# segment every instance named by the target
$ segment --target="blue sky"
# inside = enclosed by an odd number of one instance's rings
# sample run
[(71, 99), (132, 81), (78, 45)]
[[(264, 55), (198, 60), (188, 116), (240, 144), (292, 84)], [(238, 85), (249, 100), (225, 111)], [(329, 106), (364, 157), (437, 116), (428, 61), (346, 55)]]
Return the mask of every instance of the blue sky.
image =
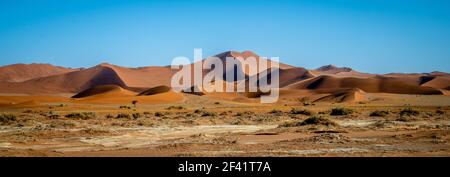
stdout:
[(450, 1), (444, 0), (334, 0), (250, 1), (188, 0), (184, 1), (90, 0), (18, 0), (10, 1), (2, 0), (0, 7), (0, 65), (19, 63), (50, 63), (56, 65), (71, 67), (88, 67), (104, 62), (130, 67), (156, 65), (168, 65), (175, 56), (185, 56), (193, 58), (193, 48), (202, 48), (206, 56), (229, 50), (251, 50), (262, 56), (279, 56), (281, 62), (301, 67), (314, 68), (328, 64), (351, 67), (357, 70), (374, 73), (403, 72), (428, 72), (436, 70), (450, 72)]

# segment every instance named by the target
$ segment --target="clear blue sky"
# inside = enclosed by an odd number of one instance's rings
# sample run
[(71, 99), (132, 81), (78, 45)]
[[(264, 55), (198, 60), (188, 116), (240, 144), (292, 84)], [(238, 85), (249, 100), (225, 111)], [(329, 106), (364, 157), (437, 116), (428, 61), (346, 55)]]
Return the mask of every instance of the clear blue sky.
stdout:
[(450, 72), (450, 1), (446, 0), (342, 0), (242, 1), (207, 1), (203, 0), (189, 1), (77, 0), (5, 0), (0, 2), (0, 65), (19, 63), (47, 63), (70, 67), (88, 67), (104, 62), (126, 66), (169, 65), (173, 57), (186, 56), (193, 58), (193, 48), (202, 48), (206, 56), (229, 50), (251, 50), (263, 56), (278, 56), (283, 63), (310, 68), (315, 68), (327, 64), (351, 67), (358, 70), (375, 73), (400, 72), (428, 72), (436, 70)]

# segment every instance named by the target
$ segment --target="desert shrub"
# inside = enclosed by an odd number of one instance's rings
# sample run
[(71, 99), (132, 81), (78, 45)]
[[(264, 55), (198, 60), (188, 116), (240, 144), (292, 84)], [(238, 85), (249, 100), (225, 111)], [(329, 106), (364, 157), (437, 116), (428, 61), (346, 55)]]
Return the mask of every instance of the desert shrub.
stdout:
[(130, 115), (126, 113), (120, 113), (115, 117), (118, 118), (128, 118), (126, 119), (130, 118)]
[(96, 116), (97, 115), (93, 112), (84, 112), (80, 113), (70, 113), (65, 116), (67, 118), (73, 118), (86, 119), (95, 118)]
[(58, 119), (60, 116), (57, 114), (54, 114), (47, 116), (51, 119)]
[(132, 116), (134, 119), (140, 118), (141, 116), (141, 114), (139, 113), (133, 113)]
[(118, 107), (120, 108), (118, 109), (131, 109), (131, 107), (130, 106), (123, 105)]
[(408, 122), (414, 121), (418, 120), (414, 117), (408, 116), (401, 116), (396, 119), (395, 120), (395, 121)]
[(0, 114), (0, 123), (4, 124), (5, 123), (9, 123), (17, 120), (16, 116), (12, 114)]
[(330, 115), (348, 115), (353, 113), (354, 111), (352, 109), (346, 108), (333, 108), (331, 111)]
[(222, 111), (219, 115), (225, 116), (223, 115), (228, 115), (228, 112), (224, 111), (223, 113)]
[(146, 111), (142, 113), (145, 115), (152, 114), (150, 112)]
[(240, 112), (238, 112), (234, 115), (237, 116), (242, 116), (244, 114)]
[(114, 116), (110, 114), (107, 114), (105, 117), (109, 119), (114, 118)]
[(194, 113), (199, 114), (203, 112), (204, 111), (200, 109), (196, 109), (195, 111), (194, 109)]
[(333, 126), (337, 126), (337, 123), (333, 122), (335, 121), (330, 120), (327, 118), (320, 116), (313, 116), (306, 119), (302, 122), (301, 121), (301, 125), (320, 125)]
[(281, 125), (279, 126), (282, 127), (293, 127), (309, 125), (317, 125), (334, 126), (338, 126), (338, 124), (333, 121), (330, 120), (324, 117), (320, 116), (313, 116), (308, 118), (303, 121), (288, 122)]
[(158, 117), (160, 117), (164, 116), (164, 114), (160, 112), (155, 112), (154, 115)]
[(220, 102), (216, 102), (213, 104), (217, 105), (220, 105)]
[(415, 116), (419, 115), (419, 111), (413, 109), (409, 107), (407, 108), (405, 108), (399, 112), (400, 116)]
[(383, 117), (389, 114), (389, 112), (387, 111), (380, 111), (376, 110), (376, 111), (371, 112), (370, 116), (373, 117)]
[(283, 111), (275, 109), (273, 109), (268, 113), (273, 114), (282, 114), (283, 112)]
[(208, 112), (204, 111), (201, 115), (202, 117), (211, 116), (216, 116), (217, 114), (213, 112)]
[(445, 114), (445, 112), (441, 110), (436, 110), (436, 114), (443, 115), (441, 114)]
[(181, 110), (185, 108), (182, 106), (170, 106), (165, 109), (170, 110)]
[(312, 112), (308, 110), (304, 109), (300, 109), (292, 108), (290, 112), (290, 114), (300, 114), (309, 116), (312, 115)]
[(65, 116), (65, 117), (70, 118), (81, 118), (82, 116), (82, 114), (80, 113), (70, 113), (66, 115)]

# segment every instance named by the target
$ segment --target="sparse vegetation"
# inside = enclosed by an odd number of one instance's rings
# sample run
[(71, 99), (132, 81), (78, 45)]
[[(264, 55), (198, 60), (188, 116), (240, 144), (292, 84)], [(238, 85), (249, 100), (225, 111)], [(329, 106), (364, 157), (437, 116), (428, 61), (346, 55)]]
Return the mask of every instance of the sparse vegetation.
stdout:
[(195, 112), (194, 113), (198, 114), (202, 113), (202, 110), (198, 109), (197, 109), (193, 111)]
[(155, 112), (154, 116), (159, 117), (165, 116), (164, 115), (164, 114), (160, 112)]
[(305, 121), (288, 122), (281, 125), (279, 126), (282, 127), (293, 127), (309, 125), (317, 125), (334, 126), (338, 126), (338, 124), (333, 121), (332, 121), (327, 118), (320, 116), (313, 116), (303, 120)]
[(217, 105), (220, 105), (220, 102), (216, 102), (213, 104)]
[(58, 119), (60, 116), (57, 114), (54, 114), (47, 116), (51, 119)]
[(348, 115), (353, 114), (354, 111), (352, 109), (346, 108), (333, 108), (331, 111), (330, 115), (336, 116), (341, 115)]
[(384, 117), (388, 115), (390, 113), (387, 111), (381, 111), (377, 110), (370, 113), (371, 118), (372, 117)]
[(170, 106), (165, 109), (169, 110), (179, 110), (186, 109), (182, 106)]
[(134, 119), (140, 118), (141, 116), (141, 114), (139, 113), (133, 113), (132, 116)]
[(136, 108), (136, 104), (139, 102), (137, 100), (133, 100), (132, 103), (135, 108)]
[(130, 106), (122, 105), (118, 107), (120, 108), (118, 109), (131, 109), (131, 107)]
[(110, 114), (107, 114), (105, 117), (109, 119), (112, 118), (114, 118), (114, 116)]
[(445, 114), (445, 111), (440, 110), (436, 110), (436, 114), (440, 115)]
[(401, 115), (399, 116), (418, 116), (420, 114), (419, 111), (416, 110), (410, 107), (406, 108), (403, 108), (405, 109), (401, 110), (399, 114)]
[(68, 118), (82, 119), (84, 120), (92, 118), (95, 118), (96, 116), (97, 115), (93, 112), (84, 112), (80, 113), (71, 113), (66, 115), (65, 117)]
[(128, 118), (126, 119), (130, 118), (130, 115), (126, 113), (120, 113), (115, 117), (118, 118)]
[(273, 114), (275, 114), (279, 115), (283, 114), (283, 111), (275, 109), (273, 109), (268, 113)]
[(300, 114), (309, 116), (313, 114), (311, 111), (304, 109), (302, 109), (292, 108), (290, 112), (290, 114)]
[(2, 124), (6, 124), (17, 120), (16, 116), (12, 114), (0, 114), (0, 123)]
[(209, 112), (205, 111), (201, 114), (202, 117), (211, 116), (216, 116), (217, 114), (213, 112)]
[(327, 118), (320, 116), (314, 116), (310, 117), (302, 122), (301, 125), (320, 125), (333, 126), (337, 126), (338, 124), (331, 120), (330, 120)]

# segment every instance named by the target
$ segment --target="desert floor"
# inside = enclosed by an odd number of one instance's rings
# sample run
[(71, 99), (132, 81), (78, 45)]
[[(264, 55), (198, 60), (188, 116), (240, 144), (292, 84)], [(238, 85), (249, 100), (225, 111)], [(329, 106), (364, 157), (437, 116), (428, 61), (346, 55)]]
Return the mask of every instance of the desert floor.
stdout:
[(278, 104), (263, 104), (248, 102), (239, 102), (213, 99), (206, 97), (184, 94), (184, 100), (175, 103), (155, 104), (142, 104), (138, 102), (135, 106), (130, 103), (118, 104), (94, 104), (78, 102), (71, 99), (44, 96), (38, 97), (13, 95), (0, 97), (3, 102), (16, 102), (20, 104), (0, 104), (0, 156), (450, 156), (450, 96), (429, 96), (382, 94), (372, 94), (372, 101), (351, 103), (311, 103), (283, 97)]

